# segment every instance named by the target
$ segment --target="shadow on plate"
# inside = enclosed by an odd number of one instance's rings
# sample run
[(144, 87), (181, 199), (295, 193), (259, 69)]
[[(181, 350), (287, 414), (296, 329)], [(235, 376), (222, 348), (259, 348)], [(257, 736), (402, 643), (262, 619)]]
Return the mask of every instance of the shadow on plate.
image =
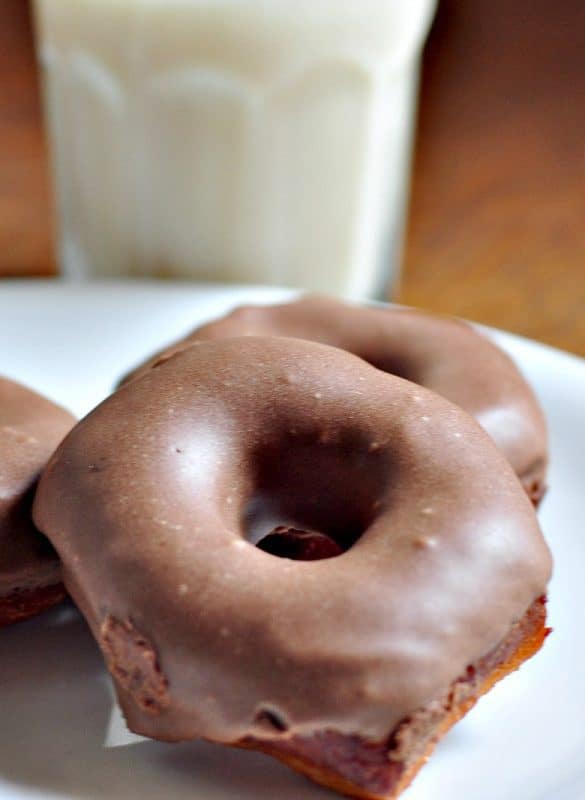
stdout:
[(98, 800), (159, 800), (164, 797), (183, 800), (254, 800), (263, 797), (277, 797), (281, 800), (332, 798), (333, 794), (313, 786), (281, 765), (259, 754), (252, 754), (199, 742), (170, 745), (143, 740), (112, 746), (103, 745), (109, 735), (113, 705), (110, 685), (97, 648), (84, 622), (72, 607), (65, 607), (36, 620), (0, 632), (0, 798), (57, 797)]

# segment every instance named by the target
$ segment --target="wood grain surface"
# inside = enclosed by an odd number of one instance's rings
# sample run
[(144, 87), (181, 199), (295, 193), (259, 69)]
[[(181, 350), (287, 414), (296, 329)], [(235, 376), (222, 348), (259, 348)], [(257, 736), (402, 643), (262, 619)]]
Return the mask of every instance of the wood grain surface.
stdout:
[[(398, 300), (433, 310), (463, 316), (503, 328), (585, 355), (585, 3), (581, 0), (513, 0), (442, 0), (426, 54), (405, 272)], [(48, 180), (28, 0), (0, 0), (0, 276), (48, 275), (54, 272)]]
[(441, 9), (427, 49), (405, 274), (400, 299), (404, 302), (485, 322), (585, 355), (585, 1), (517, 0), (441, 0)]
[(45, 145), (42, 128), (37, 73), (35, 64), (29, 6), (27, 0), (0, 0), (0, 276), (29, 276), (50, 274), (54, 269), (52, 250), (48, 176)]

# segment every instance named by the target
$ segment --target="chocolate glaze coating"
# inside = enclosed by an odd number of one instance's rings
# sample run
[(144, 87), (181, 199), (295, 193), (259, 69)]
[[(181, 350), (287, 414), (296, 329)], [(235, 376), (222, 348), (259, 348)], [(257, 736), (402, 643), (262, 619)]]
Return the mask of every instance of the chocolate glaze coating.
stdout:
[[(276, 729), (265, 720), (277, 719), (285, 737), (331, 729), (380, 742), (407, 715), (441, 694), (473, 662), (496, 646), (546, 587), (552, 563), (532, 507), (506, 460), (476, 422), (458, 407), (419, 386), (384, 373), (342, 350), (296, 339), (248, 337), (193, 345), (115, 393), (78, 425), (55, 454), (42, 477), (34, 505), (35, 523), (48, 535), (63, 560), (66, 585), (87, 618), (108, 662), (129, 727), (150, 737), (169, 740), (203, 737), (222, 742), (274, 737)], [(335, 558), (297, 562), (266, 553), (252, 544), (279, 525), (325, 533), (346, 550)]]
[(385, 740), (377, 743), (363, 741), (359, 737), (340, 734), (332, 731), (321, 731), (309, 737), (284, 738), (276, 735), (272, 741), (250, 739), (237, 743), (241, 747), (260, 750), (280, 759), (319, 782), (336, 788), (352, 797), (381, 798), (396, 798), (408, 786), (432, 753), (437, 742), (479, 699), (498, 680), (506, 676), (541, 646), (549, 631), (545, 628), (546, 614), (544, 598), (538, 598), (519, 622), (513, 625), (504, 640), (489, 653), (467, 668), (466, 673), (453, 682), (446, 693), (407, 717)]
[(406, 308), (379, 308), (352, 305), (324, 297), (306, 297), (298, 301), (281, 305), (241, 307), (225, 317), (195, 330), (192, 334), (153, 357), (127, 378), (137, 377), (159, 360), (195, 342), (247, 335), (295, 337), (324, 343), (352, 352), (378, 368), (419, 384), (439, 393), (474, 416), (490, 435), (509, 460), (531, 498), (536, 504), (545, 492), (548, 451), (546, 422), (534, 394), (513, 362), (503, 351), (465, 322)]
[(68, 412), (32, 391), (7, 379), (0, 378), (0, 601), (16, 592), (26, 593), (51, 586), (61, 581), (60, 563), (48, 541), (34, 528), (31, 516), (32, 495), (39, 475), (54, 450), (76, 421)]

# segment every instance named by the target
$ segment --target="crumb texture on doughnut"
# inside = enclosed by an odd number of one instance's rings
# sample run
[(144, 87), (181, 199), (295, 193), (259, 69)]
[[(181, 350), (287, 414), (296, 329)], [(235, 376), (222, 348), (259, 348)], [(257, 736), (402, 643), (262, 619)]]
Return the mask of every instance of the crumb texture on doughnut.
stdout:
[(32, 523), (31, 508), (35, 487), (40, 473), (54, 450), (75, 422), (68, 412), (36, 393), (8, 379), (0, 378), (0, 626), (26, 619), (61, 601), (64, 596), (59, 560), (48, 540), (37, 531)]
[(354, 353), (376, 367), (424, 386), (454, 402), (476, 418), (506, 455), (536, 506), (545, 494), (548, 457), (548, 439), (545, 419), (534, 393), (510, 358), (492, 342), (465, 322), (408, 308), (381, 308), (352, 305), (332, 298), (309, 296), (294, 302), (269, 306), (246, 306), (238, 308), (226, 316), (201, 327), (183, 339), (154, 356), (128, 376), (126, 381), (141, 376), (147, 369), (162, 363), (173, 354), (197, 342), (247, 335), (295, 337), (328, 344)]
[(142, 710), (150, 714), (159, 714), (169, 705), (168, 682), (161, 670), (154, 646), (137, 630), (129, 619), (123, 622), (111, 616), (107, 616), (102, 624), (100, 641), (100, 645), (109, 669), (123, 689), (130, 693)]

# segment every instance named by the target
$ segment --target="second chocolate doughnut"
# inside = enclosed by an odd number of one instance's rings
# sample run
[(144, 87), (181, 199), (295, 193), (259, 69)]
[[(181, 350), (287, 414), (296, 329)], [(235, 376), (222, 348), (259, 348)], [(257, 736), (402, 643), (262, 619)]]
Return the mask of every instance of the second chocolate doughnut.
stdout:
[(292, 337), (329, 344), (357, 355), (377, 368), (419, 384), (436, 392), (458, 405), (476, 418), (506, 456), (534, 504), (538, 505), (545, 492), (548, 457), (547, 431), (544, 416), (533, 391), (509, 356), (466, 322), (405, 308), (371, 307), (353, 305), (325, 297), (308, 296), (295, 302), (269, 306), (242, 306), (226, 316), (197, 329), (186, 337), (153, 356), (127, 376), (123, 382), (138, 378), (156, 364), (195, 342), (251, 335)]

